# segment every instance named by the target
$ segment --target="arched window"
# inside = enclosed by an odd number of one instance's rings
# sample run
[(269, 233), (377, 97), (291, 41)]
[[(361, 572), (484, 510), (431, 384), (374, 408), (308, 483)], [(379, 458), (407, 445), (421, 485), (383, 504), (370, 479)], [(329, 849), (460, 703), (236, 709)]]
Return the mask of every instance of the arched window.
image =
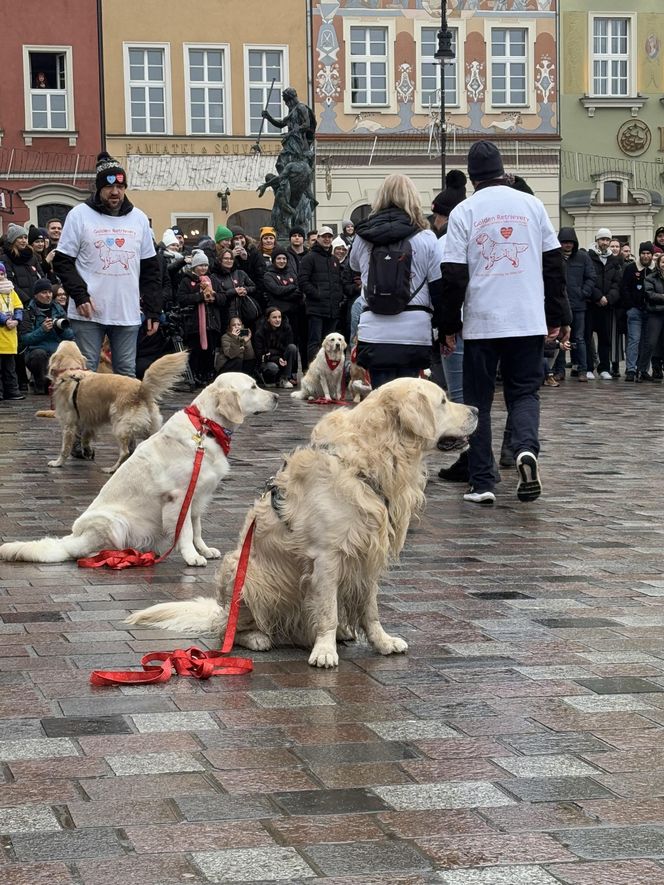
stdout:
[(271, 210), (258, 208), (250, 208), (232, 214), (228, 218), (225, 226), (232, 230), (237, 227), (241, 227), (248, 236), (258, 239), (260, 228), (271, 225)]
[(72, 206), (60, 203), (48, 203), (37, 206), (37, 218), (39, 227), (46, 227), (47, 222), (52, 219), (56, 218), (64, 223), (66, 217)]
[(352, 212), (350, 217), (352, 221), (355, 226), (361, 221), (365, 220), (369, 215), (371, 208), (370, 204), (363, 204), (356, 207)]

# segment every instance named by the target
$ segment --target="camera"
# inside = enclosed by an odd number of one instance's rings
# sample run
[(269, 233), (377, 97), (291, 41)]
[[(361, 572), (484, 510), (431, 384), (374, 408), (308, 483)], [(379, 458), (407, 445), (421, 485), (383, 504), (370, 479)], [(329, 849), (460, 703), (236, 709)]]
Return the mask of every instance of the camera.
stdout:
[(70, 327), (70, 323), (69, 319), (65, 318), (58, 318), (53, 321), (53, 327), (59, 331), (63, 331)]
[(239, 332), (239, 336), (242, 337), (248, 337), (250, 331), (246, 328), (241, 328)]

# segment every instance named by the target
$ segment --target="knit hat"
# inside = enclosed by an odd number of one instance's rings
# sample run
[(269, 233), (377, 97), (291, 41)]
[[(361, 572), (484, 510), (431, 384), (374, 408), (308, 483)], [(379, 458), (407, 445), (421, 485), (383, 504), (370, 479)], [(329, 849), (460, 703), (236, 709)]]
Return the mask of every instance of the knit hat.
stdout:
[(164, 231), (162, 238), (162, 244), (166, 247), (173, 245), (178, 245), (178, 240), (176, 235), (172, 229), (169, 228)]
[(478, 182), (487, 181), (500, 178), (505, 174), (501, 155), (496, 145), (491, 142), (482, 140), (474, 143), (471, 147), (468, 154), (468, 175), (471, 181)]
[(0, 273), (6, 274), (6, 268), (4, 264), (5, 263), (0, 262)]
[(46, 291), (52, 292), (52, 284), (48, 278), (44, 277), (39, 279), (34, 283), (33, 287), (32, 294), (36, 296), (39, 292)]
[(639, 254), (644, 252), (648, 252), (653, 253), (654, 249), (654, 244), (650, 241), (646, 241), (639, 244)]
[(232, 240), (233, 234), (231, 230), (223, 225), (221, 224), (217, 226), (215, 233), (215, 242), (218, 243), (224, 240)]
[(183, 236), (183, 232), (181, 228), (177, 226), (172, 226), (171, 229), (176, 235), (177, 236)]
[(332, 249), (339, 248), (343, 248), (348, 252), (348, 247), (347, 243), (343, 240), (341, 236), (337, 236), (332, 242)]
[(595, 242), (601, 238), (606, 238), (611, 239), (612, 235), (611, 230), (605, 227), (602, 227), (597, 230), (595, 237)]
[(102, 152), (97, 156), (95, 186), (97, 193), (104, 187), (116, 182), (107, 180), (109, 177), (116, 176), (115, 181), (126, 188), (127, 184), (126, 172), (119, 162), (113, 158), (106, 152)]
[(467, 177), (461, 170), (452, 170), (446, 174), (445, 182), (446, 186), (434, 199), (432, 206), (432, 211), (436, 214), (445, 216), (449, 216), (453, 208), (466, 198), (466, 189)]
[(306, 235), (304, 228), (300, 226), (295, 226), (290, 229), (288, 234), (289, 238), (297, 234), (304, 238)]
[(197, 246), (197, 250), (204, 250), (209, 249), (213, 252), (215, 247), (215, 242), (212, 237), (204, 236), (199, 239)]
[(195, 250), (192, 254), (190, 267), (194, 268), (201, 265), (209, 265), (209, 260), (207, 255), (203, 251), (199, 250)]
[(260, 228), (260, 238), (266, 235), (271, 235), (276, 238), (277, 234), (275, 229), (270, 226), (265, 226)]
[(343, 232), (347, 226), (353, 226), (354, 228), (354, 222), (350, 219), (346, 219), (341, 221), (341, 228)]
[(15, 223), (10, 223), (4, 236), (5, 241), (8, 245), (12, 245), (16, 240), (19, 237), (28, 235), (28, 230), (24, 227)]
[(48, 236), (47, 232), (44, 228), (40, 228), (33, 225), (31, 225), (28, 234), (28, 242), (30, 246), (39, 238), (44, 239)]
[(276, 246), (271, 254), (271, 258), (272, 264), (276, 266), (275, 263), (275, 258), (280, 255), (285, 256), (288, 260), (288, 254), (286, 250), (282, 247)]
[(655, 234), (654, 233), (655, 238), (662, 233), (664, 233), (664, 226), (661, 226), (656, 229)]
[(244, 237), (246, 240), (246, 235), (244, 229), (241, 227), (233, 227), (232, 230), (232, 238), (234, 239), (237, 237)]

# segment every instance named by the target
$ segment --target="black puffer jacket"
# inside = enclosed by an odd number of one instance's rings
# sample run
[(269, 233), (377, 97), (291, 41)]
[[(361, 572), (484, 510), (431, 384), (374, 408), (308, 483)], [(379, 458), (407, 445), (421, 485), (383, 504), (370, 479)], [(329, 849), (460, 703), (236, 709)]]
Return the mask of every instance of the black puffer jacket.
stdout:
[(596, 280), (591, 299), (592, 303), (597, 304), (602, 297), (606, 297), (609, 306), (614, 306), (618, 304), (620, 297), (620, 286), (622, 274), (622, 265), (620, 259), (610, 254), (604, 264), (596, 250), (590, 249), (588, 252), (596, 273)]
[(644, 284), (645, 292), (645, 305), (647, 313), (659, 313), (664, 312), (664, 278), (658, 270), (649, 275), (646, 279)]
[(260, 366), (267, 361), (277, 362), (279, 358), (285, 358), (285, 352), (288, 345), (293, 343), (293, 335), (291, 327), (286, 317), (282, 317), (282, 324), (276, 328), (270, 325), (267, 319), (261, 320), (252, 339), (257, 362)]
[(214, 292), (215, 298), (213, 302), (204, 302), (204, 298), (200, 286), (200, 278), (191, 268), (187, 268), (182, 274), (177, 293), (177, 303), (183, 308), (182, 315), (185, 336), (189, 337), (199, 333), (199, 319), (198, 304), (205, 303), (206, 329), (220, 333), (227, 325), (225, 309), (226, 304), (226, 296), (222, 289), (219, 279), (213, 275), (209, 276)]
[(643, 267), (640, 261), (637, 262), (633, 261), (625, 264), (622, 276), (620, 292), (620, 300), (621, 306), (628, 310), (634, 308), (645, 309), (645, 280), (655, 271), (655, 266), (653, 261), (648, 267)]
[(330, 250), (324, 249), (319, 243), (315, 243), (312, 248), (302, 260), (300, 266), (299, 279), (300, 287), (305, 297), (306, 311), (308, 315), (332, 318), (339, 318), (341, 305), (344, 300), (344, 292), (339, 262)]
[(579, 249), (578, 238), (573, 227), (564, 227), (559, 230), (558, 238), (559, 242), (573, 242), (574, 246), (571, 256), (563, 259), (563, 269), (570, 308), (574, 311), (585, 310), (592, 296), (596, 280), (596, 274), (593, 263), (585, 250)]
[(389, 207), (371, 216), (358, 224), (355, 233), (374, 245), (383, 245), (398, 242), (416, 234), (420, 230), (412, 222), (404, 210), (394, 207)]
[(40, 262), (30, 246), (26, 246), (23, 250), (15, 251), (6, 246), (0, 254), (0, 262), (4, 263), (8, 277), (11, 281), (24, 306), (28, 304), (32, 298), (34, 283), (39, 279), (45, 276)]

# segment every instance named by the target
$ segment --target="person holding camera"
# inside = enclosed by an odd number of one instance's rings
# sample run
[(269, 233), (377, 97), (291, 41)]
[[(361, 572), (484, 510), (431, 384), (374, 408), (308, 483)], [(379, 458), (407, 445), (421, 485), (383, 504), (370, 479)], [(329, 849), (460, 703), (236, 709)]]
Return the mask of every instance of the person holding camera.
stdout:
[(241, 318), (237, 316), (232, 316), (229, 321), (228, 327), (222, 338), (215, 366), (219, 373), (230, 372), (242, 372), (253, 376), (255, 365), (255, 357), (251, 341), (251, 330), (243, 327)]
[(32, 296), (24, 312), (19, 331), (19, 347), (25, 350), (25, 363), (33, 378), (34, 390), (36, 394), (48, 394), (49, 382), (47, 375), (49, 359), (62, 340), (74, 340), (74, 334), (65, 311), (61, 305), (54, 300), (53, 287), (49, 279), (43, 277), (34, 284)]

